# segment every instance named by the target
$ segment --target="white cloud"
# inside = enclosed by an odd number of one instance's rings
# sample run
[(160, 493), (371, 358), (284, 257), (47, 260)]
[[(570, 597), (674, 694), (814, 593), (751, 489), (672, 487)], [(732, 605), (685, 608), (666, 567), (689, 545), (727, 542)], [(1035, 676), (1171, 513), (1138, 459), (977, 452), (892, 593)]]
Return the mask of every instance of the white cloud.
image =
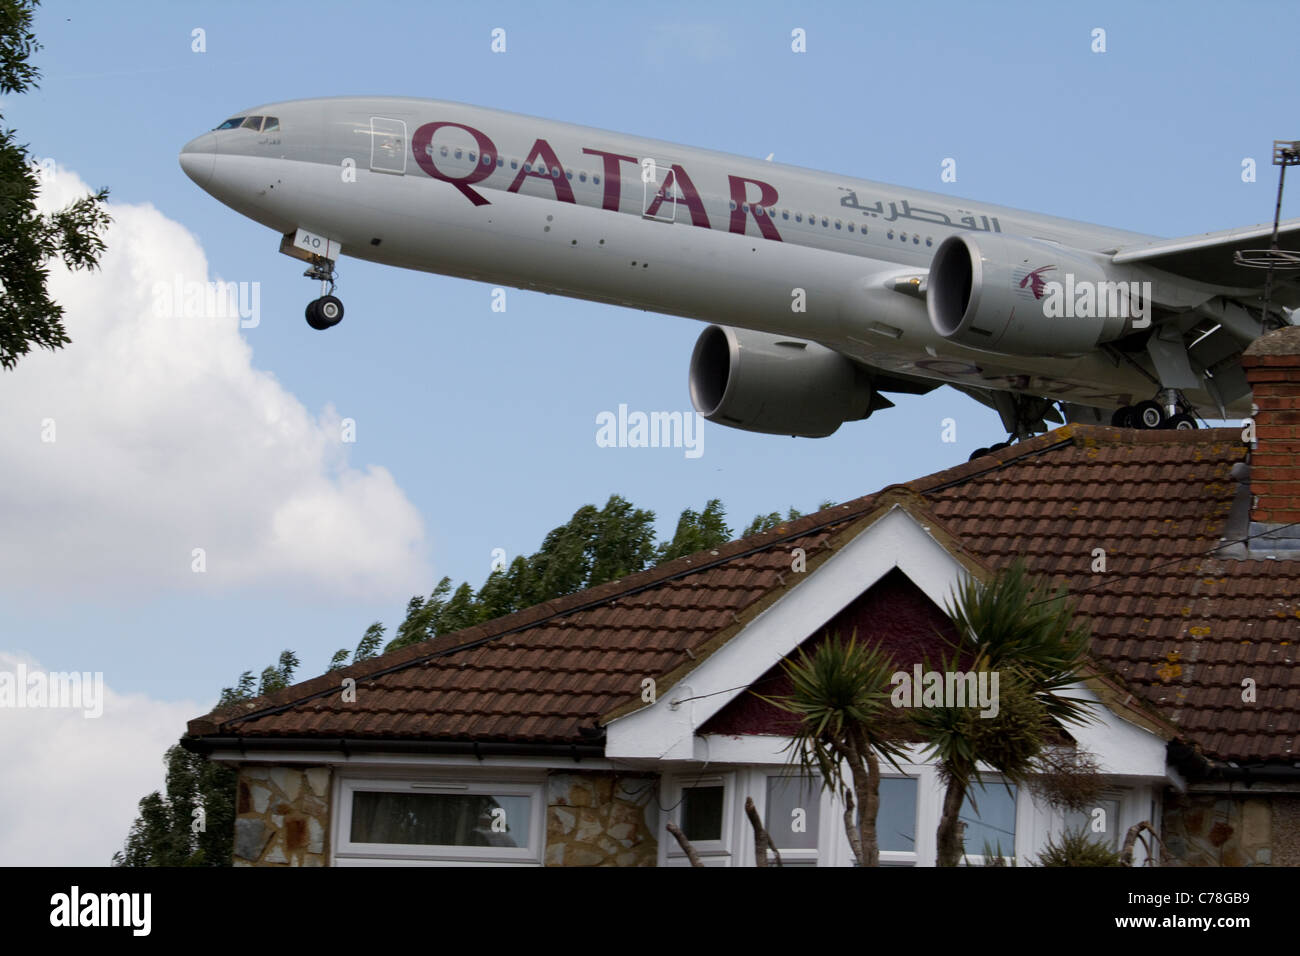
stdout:
[[(108, 866), (113, 853), (121, 850), (137, 812), (138, 801), (151, 791), (164, 789), (163, 753), (184, 733), (186, 722), (207, 709), (191, 701), (160, 701), (137, 695), (120, 695), (105, 686), (102, 717), (88, 718), (78, 709), (0, 708), (0, 758), (4, 783), (0, 790), (0, 865), (79, 866)], [(35, 659), (0, 651), (0, 671), (15, 673), (21, 661), (30, 672), (40, 668)]]
[[(193, 234), (149, 205), (116, 205), (100, 271), (73, 273), (52, 262), (47, 287), (62, 307), (71, 344), (56, 352), (33, 351), (0, 378), (0, 469), (5, 485), (0, 501), (0, 592), (109, 593), (135, 598), (180, 589), (286, 588), (358, 598), (391, 599), (421, 590), (430, 578), (422, 518), (384, 467), (350, 465), (333, 407), (314, 416), (269, 373), (254, 368), (237, 318), (156, 315), (156, 291), (177, 281), (205, 284), (210, 276), (203, 251)], [(76, 175), (60, 166), (41, 196), (42, 209), (57, 208), (89, 190)], [(204, 549), (206, 573), (192, 572), (194, 548)]]

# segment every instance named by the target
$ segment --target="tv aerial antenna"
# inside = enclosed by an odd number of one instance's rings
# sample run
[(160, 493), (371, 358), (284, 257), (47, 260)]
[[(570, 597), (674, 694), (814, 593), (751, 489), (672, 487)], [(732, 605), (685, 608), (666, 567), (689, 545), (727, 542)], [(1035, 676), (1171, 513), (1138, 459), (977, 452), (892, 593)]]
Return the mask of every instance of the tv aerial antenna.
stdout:
[(1300, 252), (1278, 249), (1278, 238), (1286, 167), (1300, 165), (1300, 141), (1285, 141), (1275, 140), (1273, 144), (1272, 164), (1280, 168), (1279, 180), (1270, 248), (1263, 249), (1237, 250), (1234, 255), (1234, 263), (1241, 266), (1266, 269), (1263, 303), (1263, 319), (1267, 324), (1274, 275), (1275, 271), (1300, 271)]

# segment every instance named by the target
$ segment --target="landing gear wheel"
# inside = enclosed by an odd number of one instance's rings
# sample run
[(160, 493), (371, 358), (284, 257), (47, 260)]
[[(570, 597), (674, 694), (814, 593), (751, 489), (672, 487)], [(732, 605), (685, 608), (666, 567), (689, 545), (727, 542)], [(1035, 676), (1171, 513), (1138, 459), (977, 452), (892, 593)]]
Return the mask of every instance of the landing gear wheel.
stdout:
[(318, 314), (328, 327), (336, 325), (342, 320), (344, 313), (344, 308), (341, 300), (332, 295), (325, 295), (316, 301)]
[(1191, 415), (1184, 413), (1179, 413), (1172, 416), (1166, 420), (1164, 427), (1169, 429), (1180, 430), (1195, 430), (1199, 427), (1196, 421)]
[(1112, 414), (1111, 421), (1111, 425), (1115, 427), (1128, 428), (1134, 427), (1133, 406), (1126, 405), (1117, 410)]
[(319, 318), (318, 303), (316, 299), (307, 304), (305, 311), (305, 318), (310, 327), (318, 331), (322, 331), (329, 327)]
[(1150, 430), (1164, 427), (1165, 414), (1160, 405), (1153, 401), (1145, 401), (1133, 406), (1132, 412), (1133, 424), (1140, 429)]
[(973, 461), (978, 458), (989, 454), (990, 450), (989, 448), (978, 448), (969, 456), (968, 461)]
[(340, 322), (344, 313), (344, 307), (339, 299), (331, 295), (326, 295), (309, 303), (306, 308), (305, 315), (308, 324), (314, 329), (321, 331), (332, 327)]

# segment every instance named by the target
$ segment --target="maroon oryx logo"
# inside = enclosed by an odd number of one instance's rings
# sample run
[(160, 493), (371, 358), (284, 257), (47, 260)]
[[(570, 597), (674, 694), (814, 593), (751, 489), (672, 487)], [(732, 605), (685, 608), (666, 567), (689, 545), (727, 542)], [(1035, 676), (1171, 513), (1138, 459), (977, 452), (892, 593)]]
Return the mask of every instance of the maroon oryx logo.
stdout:
[(1029, 288), (1036, 299), (1042, 299), (1045, 289), (1045, 281), (1042, 274), (1054, 269), (1053, 264), (1030, 271), (1019, 283), (1020, 288)]

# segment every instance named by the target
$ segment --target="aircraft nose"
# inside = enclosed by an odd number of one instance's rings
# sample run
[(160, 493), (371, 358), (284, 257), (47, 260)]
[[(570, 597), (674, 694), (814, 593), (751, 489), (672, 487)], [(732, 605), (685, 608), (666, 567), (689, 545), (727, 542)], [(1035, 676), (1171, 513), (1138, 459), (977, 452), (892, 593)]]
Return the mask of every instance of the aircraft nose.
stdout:
[(216, 138), (210, 131), (196, 138), (184, 146), (179, 156), (180, 165), (186, 174), (200, 187), (206, 188), (213, 174), (217, 149)]

